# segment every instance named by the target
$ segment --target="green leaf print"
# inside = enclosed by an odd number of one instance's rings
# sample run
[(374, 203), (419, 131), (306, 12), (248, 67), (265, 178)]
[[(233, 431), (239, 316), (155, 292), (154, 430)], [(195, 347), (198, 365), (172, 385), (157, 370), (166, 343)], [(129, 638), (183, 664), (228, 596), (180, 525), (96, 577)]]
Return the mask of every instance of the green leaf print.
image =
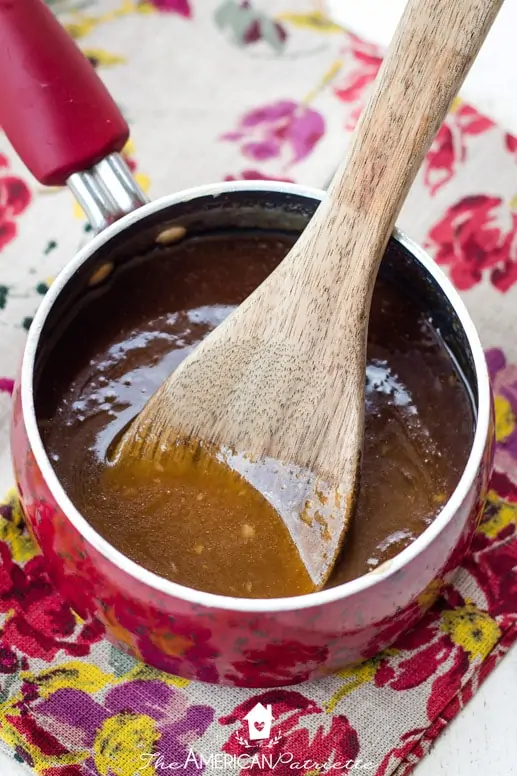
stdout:
[(122, 651), (112, 646), (110, 650), (110, 654), (108, 662), (113, 671), (114, 675), (118, 678), (126, 674), (133, 669), (136, 664), (136, 660)]
[(275, 52), (280, 54), (284, 47), (285, 38), (283, 38), (281, 32), (282, 28), (272, 19), (265, 17), (260, 20), (260, 29), (262, 37), (274, 50)]
[(262, 41), (269, 45), (278, 54), (282, 54), (287, 38), (287, 32), (281, 23), (255, 8), (250, 0), (223, 0), (214, 13), (214, 20), (216, 25), (220, 30), (229, 32), (233, 43), (242, 47)]
[(8, 287), (4, 285), (0, 285), (0, 310), (4, 309), (6, 305), (9, 293), (9, 289)]

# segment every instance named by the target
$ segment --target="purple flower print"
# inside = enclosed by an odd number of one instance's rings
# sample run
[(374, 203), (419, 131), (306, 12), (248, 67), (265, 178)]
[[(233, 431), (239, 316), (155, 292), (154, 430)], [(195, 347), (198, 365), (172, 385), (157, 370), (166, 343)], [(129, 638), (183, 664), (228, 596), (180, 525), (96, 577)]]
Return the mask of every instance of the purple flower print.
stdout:
[(325, 124), (323, 118), (319, 113), (305, 105), (287, 100), (281, 100), (271, 104), (255, 109), (243, 116), (236, 131), (227, 133), (222, 136), (222, 140), (239, 143), (244, 156), (257, 162), (279, 159), (286, 168), (306, 158), (312, 151), (325, 132)]
[(189, 18), (192, 16), (192, 11), (188, 0), (150, 0), (150, 3), (159, 11), (176, 13), (184, 17)]
[(497, 471), (505, 474), (513, 483), (517, 485), (517, 365), (508, 365), (505, 355), (501, 349), (496, 348), (486, 351), (486, 357), (493, 388), (496, 414), (496, 446), (495, 467)]
[(188, 699), (184, 693), (158, 680), (133, 680), (110, 689), (102, 704), (83, 691), (70, 688), (59, 689), (37, 706), (37, 713), (41, 723), (50, 728), (63, 744), (71, 749), (87, 749), (92, 755), (84, 764), (88, 773), (100, 776), (113, 773), (119, 776), (131, 776), (139, 767), (143, 770), (147, 762), (148, 772), (154, 772), (153, 764), (158, 757), (162, 767), (181, 768), (182, 773), (192, 776), (201, 771), (199, 758), (189, 760), (189, 750), (210, 725), (214, 717), (214, 710), (208, 706), (189, 706)]

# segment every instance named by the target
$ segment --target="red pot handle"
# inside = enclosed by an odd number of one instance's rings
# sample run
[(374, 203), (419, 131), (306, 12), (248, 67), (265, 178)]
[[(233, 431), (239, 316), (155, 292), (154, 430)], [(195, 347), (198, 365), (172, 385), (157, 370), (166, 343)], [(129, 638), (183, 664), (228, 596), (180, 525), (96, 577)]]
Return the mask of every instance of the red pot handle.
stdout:
[(128, 139), (129, 129), (118, 108), (92, 66), (42, 0), (0, 0), (0, 72), (2, 76), (0, 87), (0, 124), (18, 154), (35, 177), (42, 183), (48, 185), (64, 185), (71, 174), (86, 170), (111, 153), (120, 151)]

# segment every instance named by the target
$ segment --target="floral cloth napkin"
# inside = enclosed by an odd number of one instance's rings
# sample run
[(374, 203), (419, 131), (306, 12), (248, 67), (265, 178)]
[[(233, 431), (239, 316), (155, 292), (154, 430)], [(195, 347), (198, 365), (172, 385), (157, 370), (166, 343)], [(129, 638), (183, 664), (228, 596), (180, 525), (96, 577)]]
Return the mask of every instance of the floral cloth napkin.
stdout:
[[(424, 244), (460, 290), (478, 326), (485, 346), (496, 395), (497, 427), (496, 467), (485, 516), (462, 568), (419, 626), (378, 657), (318, 682), (268, 691), (216, 687), (168, 676), (139, 664), (109, 645), (98, 622), (81, 622), (53, 589), (25, 529), (12, 482), (8, 445), (10, 393), (32, 315), (55, 275), (88, 236), (88, 226), (68, 192), (42, 190), (16, 158), (6, 139), (0, 135), (0, 430), (0, 484), (8, 492), (0, 509), (0, 739), (13, 757), (45, 776), (133, 776), (180, 769), (185, 773), (297, 773), (355, 772), (381, 776), (407, 774), (507, 651), (517, 633), (517, 349), (517, 142), (470, 106), (458, 101), (441, 129), (414, 186), (399, 223), (412, 237)], [(189, 186), (224, 179), (284, 179), (323, 187), (332, 175), (381, 61), (380, 51), (329, 21), (319, 3), (295, 0), (48, 0), (105, 80), (132, 126), (132, 140), (125, 152), (142, 186), (154, 196)], [(272, 728), (266, 749), (250, 746), (246, 715), (259, 702), (272, 710)], [(275, 677), (274, 655), (268, 668)]]

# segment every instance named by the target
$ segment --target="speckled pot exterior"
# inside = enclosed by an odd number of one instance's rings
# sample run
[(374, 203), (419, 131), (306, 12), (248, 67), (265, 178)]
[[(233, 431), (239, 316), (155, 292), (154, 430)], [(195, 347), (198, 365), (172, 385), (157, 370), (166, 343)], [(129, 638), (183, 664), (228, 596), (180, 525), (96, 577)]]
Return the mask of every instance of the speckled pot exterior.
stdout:
[[(433, 262), (404, 236), (396, 233), (396, 239), (431, 289), (429, 307), (449, 305), (456, 317), (451, 324), (451, 335), (467, 351), (477, 410), (477, 421), (473, 447), (460, 483), (437, 519), (411, 546), (370, 574), (339, 587), (298, 598), (267, 600), (234, 599), (191, 590), (156, 576), (126, 558), (100, 537), (71, 504), (59, 483), (44, 450), (37, 427), (34, 400), (35, 373), (52, 315), (85, 273), (109, 247), (114, 253), (130, 231), (177, 223), (176, 216), (191, 224), (199, 224), (199, 208), (206, 206), (224, 218), (242, 201), (245, 226), (264, 225), (264, 212), (297, 217), (295, 203), (306, 203), (305, 221), (324, 194), (289, 185), (266, 182), (225, 184), (184, 192), (140, 208), (99, 235), (62, 271), (43, 301), (32, 326), (14, 396), (12, 424), (12, 452), (17, 484), (30, 531), (48, 562), (49, 574), (60, 592), (81, 617), (101, 619), (113, 644), (156, 668), (188, 678), (230, 685), (265, 687), (293, 684), (322, 676), (366, 658), (391, 644), (401, 632), (412, 626), (435, 599), (444, 580), (452, 573), (465, 553), (481, 515), (492, 464), (494, 441), (493, 408), (484, 356), (473, 325), (459, 297)], [(253, 201), (269, 197), (272, 204), (260, 206), (261, 217), (253, 221)]]

